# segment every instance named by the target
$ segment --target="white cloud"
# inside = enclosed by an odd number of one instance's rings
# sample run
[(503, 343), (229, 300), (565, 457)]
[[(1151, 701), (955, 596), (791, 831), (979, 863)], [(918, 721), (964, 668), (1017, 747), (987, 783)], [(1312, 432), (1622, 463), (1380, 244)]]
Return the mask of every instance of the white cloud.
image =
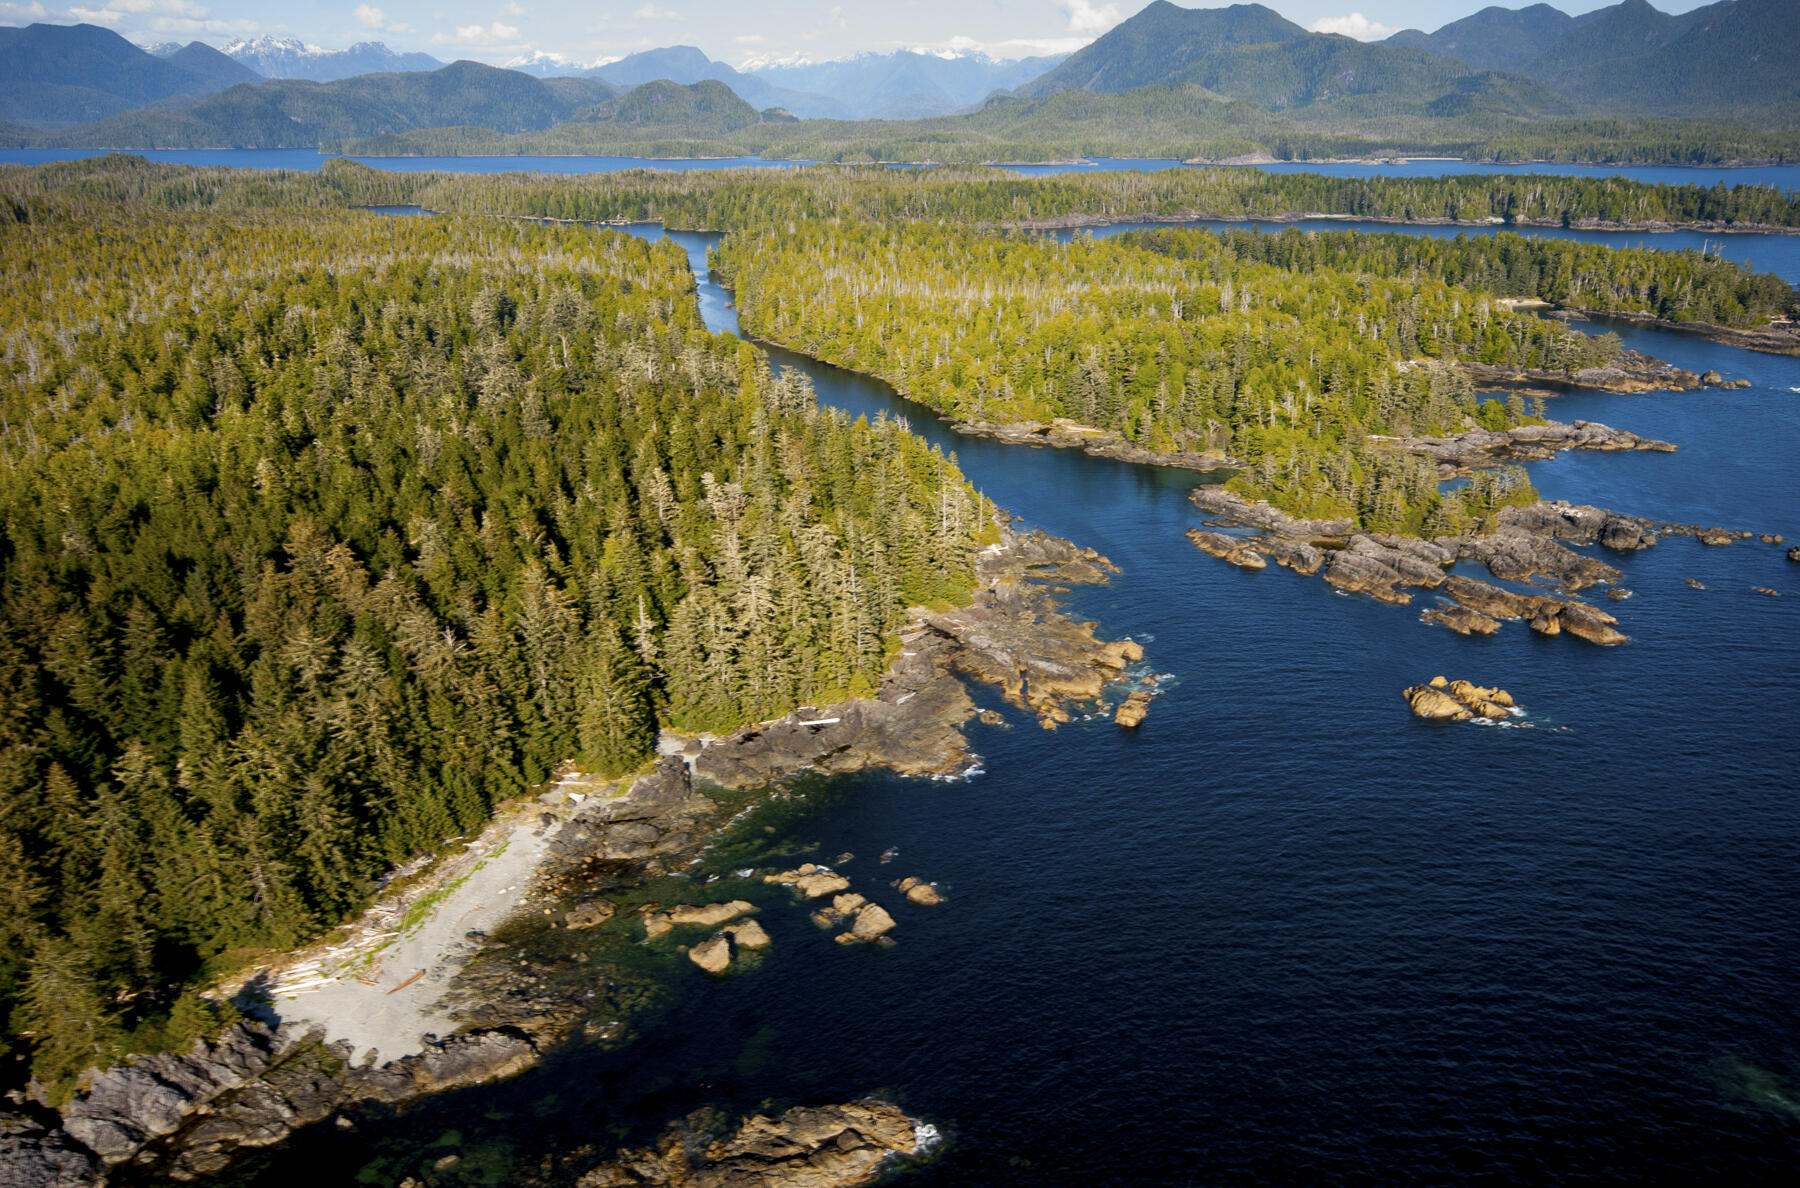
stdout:
[(1383, 39), (1398, 31), (1393, 27), (1371, 19), (1360, 12), (1352, 12), (1341, 16), (1317, 18), (1309, 27), (1312, 31), (1320, 33), (1337, 34), (1364, 41), (1371, 41)]
[(735, 43), (743, 45), (759, 45), (764, 43), (768, 40), (763, 34), (748, 34), (746, 35), (739, 35), (734, 38)]
[(514, 2), (509, 2), (501, 10), (501, 16), (517, 18), (525, 15), (526, 11), (525, 7), (521, 4)]
[(496, 20), (487, 25), (475, 24), (456, 26), (451, 34), (439, 33), (431, 38), (435, 44), (457, 44), (486, 47), (515, 47), (520, 34), (519, 28)]
[(99, 25), (113, 26), (119, 24), (124, 18), (125, 14), (111, 9), (94, 9), (75, 5), (68, 10), (70, 15), (83, 22)]
[(1088, 0), (1059, 0), (1059, 4), (1068, 14), (1070, 31), (1079, 34), (1098, 35), (1105, 32), (1120, 22), (1122, 18), (1116, 5), (1112, 4), (1098, 5)]
[(0, 0), (0, 16), (39, 19), (49, 15), (44, 6), (34, 0), (29, 3), (16, 3), (11, 0)]
[(368, 4), (363, 4), (356, 7), (353, 14), (361, 24), (372, 29), (380, 29), (386, 24), (386, 15), (382, 9)]
[(684, 22), (686, 18), (681, 14), (667, 8), (660, 7), (653, 2), (642, 4), (633, 14), (639, 20), (653, 21)]

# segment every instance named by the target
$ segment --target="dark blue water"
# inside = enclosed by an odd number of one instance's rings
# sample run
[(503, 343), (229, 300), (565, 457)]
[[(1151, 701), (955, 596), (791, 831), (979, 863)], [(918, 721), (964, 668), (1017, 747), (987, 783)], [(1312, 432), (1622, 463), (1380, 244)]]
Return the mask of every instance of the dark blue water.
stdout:
[[(1124, 570), (1110, 585), (1071, 594), (1073, 611), (1145, 642), (1155, 670), (1175, 674), (1135, 734), (1096, 719), (1046, 734), (1028, 719), (971, 730), (987, 771), (962, 784), (868, 776), (813, 784), (759, 814), (770, 858), (857, 854), (843, 870), (900, 919), (892, 951), (839, 948), (780, 893), (760, 895), (774, 946), (760, 968), (719, 982), (677, 961), (668, 1001), (622, 1055), (576, 1047), (516, 1081), (441, 1098), (352, 1134), (321, 1128), (288, 1148), (321, 1174), (393, 1182), (455, 1148), (503, 1181), (556, 1152), (610, 1144), (705, 1104), (762, 1109), (884, 1091), (950, 1136), (938, 1161), (907, 1181), (921, 1185), (1516, 1181), (1789, 1183), (1800, 1131), (1800, 802), (1793, 773), (1800, 569), (1765, 544), (1711, 549), (1681, 538), (1615, 560), (1636, 596), (1616, 608), (1634, 642), (1610, 651), (1509, 626), (1491, 640), (1465, 640), (1416, 622), (1417, 611), (1348, 597), (1280, 569), (1244, 574), (1188, 547), (1193, 475), (964, 438), (878, 383), (775, 350), (776, 360), (811, 374), (823, 402), (861, 414), (896, 413), (949, 450), (987, 495), (1035, 524), (1106, 551)], [(1554, 414), (1595, 418), (1681, 443), (1678, 454), (1571, 454), (1531, 468), (1544, 492), (1658, 516), (1800, 533), (1800, 360), (1747, 353), (1657, 331), (1626, 330), (1633, 346), (1754, 380), (1747, 392), (1562, 397)], [(1409, 717), (1399, 689), (1439, 672), (1507, 686), (1528, 710), (1523, 729), (1424, 725)], [(937, 910), (908, 907), (884, 885), (904, 873), (940, 880), (951, 901)], [(735, 329), (727, 294), (709, 280), (700, 291), (709, 327)], [(675, 235), (702, 265), (708, 237)]]
[[(1800, 188), (1800, 165), (1749, 167), (1669, 167), (1569, 165), (1541, 163), (1501, 165), (1444, 160), (1408, 160), (1382, 163), (1276, 163), (1254, 166), (1274, 172), (1306, 172), (1355, 177), (1383, 176), (1422, 177), (1470, 173), (1537, 174), (1604, 177), (1619, 176), (1646, 182), (1706, 185), (1764, 184), (1791, 192)], [(683, 159), (610, 156), (519, 156), (454, 156), (350, 157), (363, 164), (392, 171), (603, 173), (638, 168), (678, 171), (742, 168), (796, 168), (816, 161), (733, 157)], [(221, 149), (217, 150), (127, 150), (152, 160), (179, 164), (315, 171), (334, 155), (311, 150)], [(1175, 168), (1206, 168), (1171, 159), (1143, 158), (1097, 158), (1038, 164), (1007, 163), (1001, 167), (1030, 177), (1074, 172), (1159, 171)], [(33, 165), (102, 155), (113, 150), (81, 149), (0, 149), (0, 163)]]

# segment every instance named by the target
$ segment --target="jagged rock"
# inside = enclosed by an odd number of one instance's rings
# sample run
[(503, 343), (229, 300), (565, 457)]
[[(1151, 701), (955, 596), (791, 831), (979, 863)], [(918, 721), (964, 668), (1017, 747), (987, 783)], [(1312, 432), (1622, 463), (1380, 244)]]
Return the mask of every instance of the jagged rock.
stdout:
[(1615, 586), (1611, 588), (1607, 591), (1607, 596), (1609, 600), (1618, 601), (1623, 601), (1632, 597), (1634, 592), (1629, 589)]
[(1502, 689), (1479, 686), (1465, 680), (1446, 681), (1441, 675), (1424, 684), (1410, 687), (1403, 691), (1403, 696), (1414, 715), (1425, 720), (1442, 721), (1464, 721), (1480, 718), (1499, 720), (1509, 717), (1515, 703), (1510, 694)]
[(1800, 546), (1788, 548), (1786, 555), (1789, 562), (1800, 563)]
[(1616, 618), (1597, 608), (1581, 602), (1566, 602), (1561, 605), (1558, 615), (1563, 629), (1569, 633), (1588, 642), (1604, 646), (1612, 646), (1628, 642), (1628, 637), (1616, 630)]
[(1152, 696), (1147, 692), (1139, 690), (1132, 693), (1120, 704), (1115, 713), (1115, 723), (1123, 727), (1134, 728), (1141, 724), (1147, 715)]
[(1780, 596), (1779, 591), (1769, 587), (1762, 587), (1752, 587), (1752, 592), (1767, 597), (1775, 598)]
[(830, 906), (821, 908), (812, 913), (811, 918), (815, 924), (823, 928), (835, 927), (867, 902), (862, 895), (852, 892), (835, 895)]
[(656, 939), (676, 927), (691, 926), (714, 927), (756, 910), (754, 905), (746, 901), (739, 900), (705, 905), (679, 905), (645, 915), (646, 939)]
[(1541, 460), (1567, 449), (1587, 449), (1603, 451), (1639, 450), (1671, 453), (1677, 448), (1670, 443), (1644, 438), (1630, 432), (1586, 420), (1570, 423), (1550, 422), (1501, 430), (1476, 429), (1450, 436), (1399, 438), (1373, 437), (1372, 441), (1385, 446), (1422, 454), (1436, 462), (1446, 477), (1493, 465), (1499, 460)]
[(47, 1126), (21, 1113), (0, 1113), (0, 1183), (12, 1188), (86, 1188), (99, 1183), (99, 1170), (93, 1155), (60, 1129)]
[(729, 940), (722, 934), (718, 934), (692, 947), (688, 953), (689, 959), (697, 966), (708, 973), (717, 974), (724, 973), (731, 963), (731, 950)]
[(1553, 614), (1540, 614), (1530, 620), (1530, 629), (1535, 633), (1549, 637), (1561, 635), (1562, 629), (1560, 618)]
[(240, 1087), (265, 1071), (294, 1039), (259, 1022), (246, 1021), (229, 1028), (217, 1042), (198, 1041), (185, 1055), (159, 1054), (93, 1074), (87, 1087), (62, 1108), (64, 1130), (108, 1164), (129, 1158), (149, 1140), (173, 1133), (189, 1115), (226, 1091)]
[(1570, 591), (1603, 582), (1616, 582), (1622, 575), (1618, 569), (1596, 559), (1574, 552), (1547, 535), (1510, 524), (1502, 516), (1501, 527), (1491, 534), (1457, 539), (1460, 557), (1481, 562), (1497, 578), (1510, 581), (1528, 581), (1539, 575), (1550, 577)]
[(1464, 636), (1477, 635), (1491, 635), (1499, 631), (1500, 625), (1498, 621), (1470, 608), (1459, 606), (1427, 609), (1421, 616), (1422, 621), (1437, 624)]
[(1702, 544), (1715, 547), (1730, 545), (1736, 538), (1731, 532), (1718, 528), (1710, 528), (1702, 531), (1698, 534), (1698, 538)]
[(1375, 556), (1346, 550), (1333, 551), (1323, 573), (1324, 580), (1335, 587), (1397, 605), (1408, 605), (1412, 596), (1395, 588), (1405, 580), (1400, 573)]
[(1242, 568), (1250, 570), (1260, 570), (1265, 568), (1267, 563), (1264, 557), (1250, 546), (1251, 542), (1225, 534), (1197, 529), (1190, 529), (1186, 535), (1194, 545), (1210, 555)]
[(704, 1110), (669, 1128), (655, 1146), (620, 1152), (613, 1160), (584, 1174), (578, 1182), (580, 1188), (847, 1188), (872, 1182), (890, 1157), (919, 1153), (921, 1125), (887, 1102), (868, 1100), (842, 1105), (793, 1108), (774, 1118), (757, 1114), (721, 1138), (716, 1114)]
[(616, 905), (606, 900), (589, 900), (571, 907), (565, 914), (564, 923), (567, 928), (579, 930), (596, 927), (612, 919), (617, 910)]
[(1304, 576), (1316, 574), (1325, 562), (1325, 553), (1321, 549), (1306, 541), (1287, 536), (1266, 536), (1258, 540), (1257, 547), (1273, 559), (1280, 565)]
[(764, 882), (792, 886), (803, 898), (813, 899), (845, 890), (850, 886), (848, 879), (828, 869), (808, 863), (792, 871), (780, 872), (764, 876)]
[(1303, 538), (1324, 537), (1348, 537), (1354, 530), (1354, 526), (1349, 520), (1304, 520), (1289, 515), (1262, 501), (1250, 501), (1221, 486), (1201, 485), (1189, 492), (1189, 499), (1199, 509), (1237, 524), (1291, 537)]

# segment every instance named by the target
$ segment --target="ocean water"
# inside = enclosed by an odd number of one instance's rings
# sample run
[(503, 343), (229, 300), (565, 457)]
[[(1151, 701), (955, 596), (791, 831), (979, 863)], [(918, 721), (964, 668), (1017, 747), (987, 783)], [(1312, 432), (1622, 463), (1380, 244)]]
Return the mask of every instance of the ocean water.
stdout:
[[(432, 1182), (508, 1182), (584, 1145), (602, 1153), (703, 1105), (751, 1111), (883, 1092), (948, 1136), (937, 1158), (902, 1181), (918, 1185), (1537, 1181), (1790, 1183), (1800, 1120), (1800, 805), (1793, 773), (1800, 570), (1772, 546), (1672, 540), (1613, 560), (1636, 596), (1614, 607), (1633, 642), (1614, 650), (1532, 635), (1519, 623), (1480, 641), (1418, 623), (1418, 611), (1345, 596), (1281, 569), (1244, 574), (1189, 547), (1191, 474), (966, 438), (878, 383), (774, 349), (776, 361), (812, 375), (822, 401), (860, 415), (898, 415), (948, 450), (989, 496), (1030, 523), (1105, 551), (1123, 570), (1109, 585), (1072, 591), (1070, 610), (1143, 642), (1163, 690), (1135, 733), (1096, 718), (1046, 734), (1028, 716), (970, 729), (983, 774), (952, 784), (879, 775), (800, 782), (744, 825), (764, 862), (857, 855), (841, 869), (900, 920), (893, 949), (839, 948), (777, 889), (756, 892), (774, 945), (758, 968), (718, 981), (680, 963), (666, 998), (622, 1053), (573, 1046), (517, 1080), (448, 1095), (347, 1130), (318, 1126), (241, 1169), (246, 1178), (276, 1183), (297, 1158), (327, 1178), (393, 1184), (454, 1150), (464, 1159)], [(1754, 381), (1749, 391), (1559, 397), (1552, 415), (1597, 419), (1680, 443), (1678, 454), (1569, 454), (1531, 468), (1544, 493), (1648, 515), (1800, 535), (1800, 360), (1748, 353), (1664, 332), (1626, 328), (1632, 346)], [(1399, 690), (1438, 673), (1508, 687), (1527, 712), (1504, 728), (1424, 724), (1410, 717)], [(933, 910), (905, 905), (886, 883), (908, 873), (939, 881), (950, 902)], [(701, 274), (700, 300), (711, 328), (736, 329), (728, 293)], [(703, 270), (708, 236), (675, 234)]]
[[(1354, 177), (1384, 176), (1425, 177), (1472, 173), (1494, 173), (1600, 177), (1621, 176), (1645, 182), (1705, 185), (1769, 184), (1791, 193), (1800, 187), (1800, 165), (1729, 167), (1622, 166), (1549, 164), (1495, 164), (1434, 159), (1412, 159), (1377, 163), (1276, 163), (1254, 166), (1274, 172), (1305, 172)], [(603, 173), (638, 168), (680, 171), (741, 168), (795, 168), (817, 161), (739, 157), (677, 159), (617, 156), (355, 156), (350, 158), (372, 167), (397, 171)], [(334, 155), (311, 150), (268, 150), (246, 149), (180, 150), (0, 149), (0, 164), (40, 164), (128, 151), (155, 161), (182, 164), (313, 171)], [(1031, 177), (1067, 173), (1127, 171), (1150, 172), (1176, 168), (1209, 168), (1161, 158), (1092, 158), (1050, 163), (1008, 163), (1000, 167)], [(894, 167), (916, 167), (898, 162)]]

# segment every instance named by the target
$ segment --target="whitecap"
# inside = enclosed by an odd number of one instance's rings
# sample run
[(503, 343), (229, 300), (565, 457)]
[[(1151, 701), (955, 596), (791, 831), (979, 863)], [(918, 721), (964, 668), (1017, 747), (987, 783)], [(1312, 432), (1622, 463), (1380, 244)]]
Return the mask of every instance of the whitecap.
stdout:
[(914, 1154), (921, 1155), (928, 1154), (942, 1143), (943, 1137), (938, 1128), (927, 1122), (916, 1122), (914, 1126)]

